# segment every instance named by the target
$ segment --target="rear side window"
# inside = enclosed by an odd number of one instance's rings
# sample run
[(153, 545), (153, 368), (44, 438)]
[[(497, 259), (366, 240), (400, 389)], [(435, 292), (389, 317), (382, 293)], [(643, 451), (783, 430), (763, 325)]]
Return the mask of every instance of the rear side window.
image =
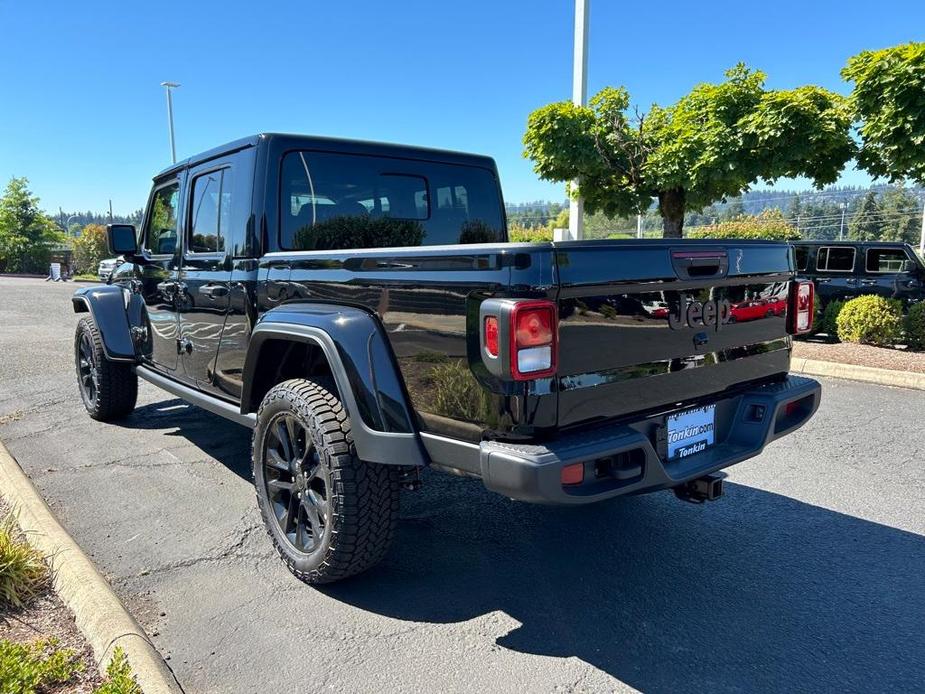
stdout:
[(173, 254), (177, 247), (179, 196), (179, 182), (174, 182), (155, 191), (149, 212), (144, 235), (146, 251), (156, 255)]
[(817, 260), (817, 271), (826, 272), (850, 272), (854, 269), (856, 249), (853, 247), (823, 247), (819, 249)]
[(199, 175), (193, 179), (192, 186), (188, 248), (191, 253), (212, 253), (223, 252), (225, 248), (224, 239), (228, 232), (231, 209), (231, 192), (233, 188), (231, 169), (226, 168)]
[(285, 250), (315, 250), (388, 247), (491, 242), (503, 239), (503, 218), (497, 183), (492, 172), (478, 167), (389, 158), (304, 151), (287, 153), (281, 162), (280, 245)]
[(910, 260), (904, 250), (900, 249), (882, 248), (873, 248), (866, 251), (866, 271), (870, 273), (899, 273), (904, 271), (905, 261)]

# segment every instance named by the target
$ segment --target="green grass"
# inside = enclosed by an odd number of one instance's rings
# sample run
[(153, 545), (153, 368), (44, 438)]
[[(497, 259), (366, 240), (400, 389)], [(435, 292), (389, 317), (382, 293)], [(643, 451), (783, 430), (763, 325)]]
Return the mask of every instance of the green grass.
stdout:
[(0, 522), (0, 609), (19, 608), (23, 606), (50, 586), (50, 573), (42, 555), (22, 538), (17, 526), (14, 514), (8, 513)]
[(80, 273), (82, 274), (77, 274), (72, 277), (73, 280), (82, 280), (100, 282), (99, 278), (96, 274), (92, 273)]

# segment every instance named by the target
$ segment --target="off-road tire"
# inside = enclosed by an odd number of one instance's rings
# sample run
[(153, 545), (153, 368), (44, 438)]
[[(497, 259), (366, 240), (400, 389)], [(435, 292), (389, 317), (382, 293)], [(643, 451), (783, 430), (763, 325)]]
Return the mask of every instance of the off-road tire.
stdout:
[[(291, 379), (274, 386), (264, 398), (258, 411), (252, 446), (252, 474), (259, 506), (266, 529), (277, 551), (291, 572), (302, 581), (311, 584), (332, 583), (363, 572), (382, 560), (391, 544), (398, 520), (400, 488), (398, 467), (365, 462), (357, 457), (351, 434), (349, 416), (331, 386), (302, 379)], [(306, 444), (302, 456), (303, 467), (321, 470), (308, 481), (295, 482), (299, 473), (309, 477), (309, 473), (281, 472), (279, 451), (286, 451), (277, 426), (293, 426), (293, 417), (308, 435), (312, 452)], [(311, 534), (298, 535), (298, 527), (291, 531), (291, 538), (283, 528), (292, 528), (292, 513), (296, 514), (296, 526), (301, 513), (311, 517), (302, 505), (307, 500), (278, 489), (292, 479), (292, 489), (302, 489), (301, 494), (322, 478), (327, 480), (327, 504), (323, 512), (312, 502), (307, 502), (323, 521), (323, 528), (316, 529), (308, 523)], [(292, 444), (292, 460), (300, 459), (298, 442)], [(297, 548), (300, 539), (312, 542), (312, 548)], [(289, 431), (282, 436), (294, 440)], [(290, 469), (299, 465), (290, 461)]]
[(92, 418), (101, 421), (109, 421), (118, 419), (127, 415), (134, 409), (137, 400), (138, 378), (128, 363), (109, 361), (104, 353), (101, 336), (92, 317), (84, 317), (78, 323), (75, 333), (74, 349), (79, 391), (86, 409)]

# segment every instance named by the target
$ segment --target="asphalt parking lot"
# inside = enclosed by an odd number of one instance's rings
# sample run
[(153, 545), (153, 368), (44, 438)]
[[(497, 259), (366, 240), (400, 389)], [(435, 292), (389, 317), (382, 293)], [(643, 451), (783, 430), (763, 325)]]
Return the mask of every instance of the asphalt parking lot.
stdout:
[(925, 679), (925, 443), (925, 392), (825, 380), (822, 407), (813, 422), (752, 460), (731, 469), (724, 500), (695, 507), (662, 492), (579, 509), (533, 507), (489, 494), (477, 481), (427, 474), (423, 490), (405, 495), (398, 540), (383, 565), (356, 579), (320, 590), (303, 585), (284, 570), (264, 534), (249, 478), (249, 432), (142, 383), (136, 412), (121, 424), (99, 424), (85, 415), (76, 386), (71, 349), (75, 323), (69, 299), (76, 285), (0, 277), (0, 437), (25, 468), (65, 526), (90, 555), (150, 634), (188, 692), (344, 691), (431, 691), (790, 690), (859, 691), (918, 690)]

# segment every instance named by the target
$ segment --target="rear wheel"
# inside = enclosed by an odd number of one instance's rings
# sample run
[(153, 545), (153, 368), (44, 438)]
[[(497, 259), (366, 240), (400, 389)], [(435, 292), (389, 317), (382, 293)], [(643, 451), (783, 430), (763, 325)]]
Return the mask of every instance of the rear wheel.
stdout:
[(357, 458), (350, 433), (350, 419), (332, 389), (304, 379), (292, 379), (277, 385), (268, 392), (259, 409), (253, 442), (253, 475), (259, 507), (267, 530), (278, 552), (292, 573), (305, 582), (315, 584), (334, 582), (359, 573), (375, 565), (385, 556), (394, 534), (399, 511), (399, 471), (396, 467), (364, 462)]
[(103, 349), (101, 336), (92, 318), (86, 317), (79, 321), (75, 335), (75, 361), (79, 390), (85, 407), (92, 418), (102, 421), (114, 420), (128, 414), (134, 409), (137, 398), (137, 377), (128, 363), (114, 362), (107, 360)]

